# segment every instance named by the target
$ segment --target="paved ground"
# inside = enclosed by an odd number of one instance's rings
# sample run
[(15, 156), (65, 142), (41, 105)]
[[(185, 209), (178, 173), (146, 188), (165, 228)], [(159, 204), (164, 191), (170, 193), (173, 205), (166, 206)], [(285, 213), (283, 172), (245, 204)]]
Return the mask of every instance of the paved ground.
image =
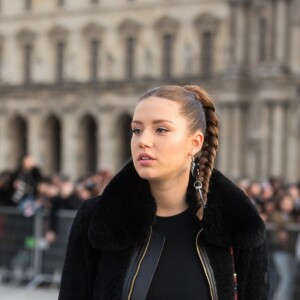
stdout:
[(22, 288), (16, 287), (4, 286), (0, 284), (0, 299), (3, 300), (23, 300), (27, 299), (34, 300), (57, 300), (58, 298), (58, 291), (57, 289), (41, 288), (30, 290)]

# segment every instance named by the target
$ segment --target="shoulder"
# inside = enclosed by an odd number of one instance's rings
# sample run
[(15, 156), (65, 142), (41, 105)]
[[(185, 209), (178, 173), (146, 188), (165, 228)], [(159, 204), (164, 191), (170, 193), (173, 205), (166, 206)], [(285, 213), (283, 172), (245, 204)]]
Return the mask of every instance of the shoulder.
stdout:
[(214, 169), (211, 177), (208, 196), (208, 202), (205, 214), (205, 218), (204, 222), (207, 228), (208, 238), (213, 242), (222, 245), (230, 246), (234, 245), (241, 248), (252, 248), (264, 242), (265, 238), (265, 227), (264, 223), (260, 217), (256, 208), (254, 205), (244, 192), (229, 179), (218, 170)]
[(80, 225), (80, 227), (86, 231), (89, 226), (92, 219), (95, 214), (96, 208), (100, 200), (100, 196), (97, 196), (97, 197), (86, 200), (83, 201), (80, 205), (76, 214), (76, 216), (74, 220), (73, 226), (76, 224)]

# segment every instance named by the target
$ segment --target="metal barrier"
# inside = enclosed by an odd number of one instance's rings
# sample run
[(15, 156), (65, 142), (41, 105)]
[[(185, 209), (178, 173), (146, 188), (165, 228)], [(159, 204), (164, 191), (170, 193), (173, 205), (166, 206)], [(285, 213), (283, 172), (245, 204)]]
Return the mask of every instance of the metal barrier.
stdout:
[(15, 208), (0, 206), (0, 281), (9, 281), (15, 284), (19, 284), (26, 283), (29, 288), (37, 287), (42, 282), (60, 283), (61, 273), (63, 266), (65, 253), (70, 230), (76, 211), (61, 210), (58, 214), (57, 238), (55, 242), (49, 245), (44, 241), (44, 235), (48, 228), (48, 211), (44, 210), (40, 211), (34, 216), (30, 218), (25, 217)]
[[(43, 282), (47, 282), (59, 284), (60, 282), (66, 248), (69, 234), (76, 211), (61, 210), (58, 214), (59, 223), (57, 229), (57, 239), (53, 244), (47, 245), (43, 238), (49, 223), (47, 211), (40, 211), (34, 217), (26, 218), (15, 208), (0, 206), (0, 281), (9, 281), (15, 284), (25, 284), (30, 288), (36, 287)], [(272, 224), (267, 224), (267, 238), (270, 262), (271, 299), (280, 281), (278, 274), (273, 261), (273, 256), (276, 250), (272, 237), (276, 233), (277, 227)], [(292, 224), (285, 228), (289, 231), (291, 239), (288, 242), (294, 245), (299, 244), (299, 253), (300, 251), (300, 224)], [(294, 300), (300, 300), (300, 261), (294, 260), (297, 267), (294, 278), (295, 295)]]

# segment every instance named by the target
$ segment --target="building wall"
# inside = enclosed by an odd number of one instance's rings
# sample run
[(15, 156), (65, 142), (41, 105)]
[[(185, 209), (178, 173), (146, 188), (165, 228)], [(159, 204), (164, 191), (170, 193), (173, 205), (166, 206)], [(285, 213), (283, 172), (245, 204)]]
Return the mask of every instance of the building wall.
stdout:
[[(115, 171), (123, 165), (128, 151), (128, 132), (128, 124), (139, 95), (149, 88), (166, 83), (184, 84), (193, 83), (203, 85), (214, 98), (220, 120), (220, 145), (217, 167), (234, 179), (239, 177), (264, 178), (270, 175), (282, 176), (288, 180), (300, 179), (299, 159), (297, 154), (300, 149), (299, 127), (300, 123), (300, 19), (299, 0), (262, 1), (258, 0), (241, 1), (147, 0), (102, 0), (97, 3), (85, 0), (65, 0), (63, 7), (51, 0), (31, 0), (31, 7), (25, 9), (25, 1), (15, 0), (2, 0), (0, 16), (0, 169), (17, 167), (18, 158), (25, 149), (34, 155), (47, 175), (58, 171), (69, 174), (75, 178), (89, 171), (87, 149), (93, 146), (97, 152), (96, 169), (103, 168)], [(170, 75), (164, 78), (163, 38), (170, 34), (172, 41)], [(97, 76), (91, 79), (91, 43), (94, 39), (98, 41), (97, 66)], [(131, 74), (126, 71), (126, 46), (129, 37), (134, 40), (133, 62)], [(64, 44), (62, 79), (57, 77), (57, 43)], [(24, 58), (27, 45), (31, 47), (29, 63), (30, 75), (26, 82)], [(88, 142), (86, 126), (93, 126), (94, 143)], [(205, 35), (209, 42), (204, 40)]]

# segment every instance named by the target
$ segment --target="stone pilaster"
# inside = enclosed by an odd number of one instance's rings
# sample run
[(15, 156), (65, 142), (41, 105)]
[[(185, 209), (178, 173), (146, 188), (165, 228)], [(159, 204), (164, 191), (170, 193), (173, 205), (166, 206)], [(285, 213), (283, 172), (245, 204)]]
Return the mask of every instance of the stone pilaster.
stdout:
[(98, 149), (101, 150), (97, 152), (99, 153), (98, 160), (98, 169), (103, 169), (108, 170), (114, 172), (120, 167), (120, 161), (121, 159), (119, 153), (121, 145), (120, 140), (118, 140), (117, 130), (123, 130), (120, 127), (119, 129), (117, 119), (114, 113), (109, 110), (102, 112), (99, 116), (98, 123), (100, 126), (98, 129)]
[(2, 171), (10, 168), (11, 167), (9, 164), (9, 136), (8, 129), (9, 125), (8, 122), (9, 122), (8, 118), (5, 114), (4, 112), (0, 112), (0, 163), (1, 169)]
[(262, 123), (261, 121), (262, 138), (261, 143), (262, 143), (261, 147), (262, 147), (261, 168), (261, 177), (266, 178), (269, 174), (271, 159), (270, 155), (271, 153), (270, 149), (272, 148), (270, 143), (271, 127), (270, 128), (271, 121), (270, 106), (266, 103), (262, 108)]
[(62, 118), (61, 138), (62, 160), (61, 158), (62, 166), (62, 172), (67, 175), (74, 179), (75, 179), (81, 174), (78, 174), (77, 157), (78, 159), (78, 138), (77, 140), (78, 132), (78, 120), (71, 114), (67, 114)]
[(230, 129), (229, 125), (230, 121), (230, 118), (228, 105), (222, 104), (220, 107), (220, 112), (219, 114), (220, 118), (219, 145), (219, 162), (218, 167), (222, 172), (227, 173), (227, 172), (229, 168), (229, 158), (230, 148), (229, 150), (230, 145), (229, 141)]
[(33, 157), (39, 166), (43, 169), (43, 158), (41, 144), (42, 131), (41, 133), (42, 128), (42, 116), (40, 115), (35, 114), (30, 116), (28, 119), (28, 151)]
[(271, 152), (272, 150), (271, 170), (271, 174), (277, 176), (282, 176), (284, 171), (283, 161), (284, 159), (284, 137), (286, 133), (285, 128), (285, 115), (284, 106), (281, 104), (275, 104), (273, 109), (272, 136), (272, 145)]
[(242, 114), (241, 105), (235, 105), (232, 109), (232, 141), (232, 146), (231, 157), (230, 161), (232, 162), (231, 167), (231, 176), (234, 178), (239, 178), (241, 175), (241, 168), (242, 146)]

